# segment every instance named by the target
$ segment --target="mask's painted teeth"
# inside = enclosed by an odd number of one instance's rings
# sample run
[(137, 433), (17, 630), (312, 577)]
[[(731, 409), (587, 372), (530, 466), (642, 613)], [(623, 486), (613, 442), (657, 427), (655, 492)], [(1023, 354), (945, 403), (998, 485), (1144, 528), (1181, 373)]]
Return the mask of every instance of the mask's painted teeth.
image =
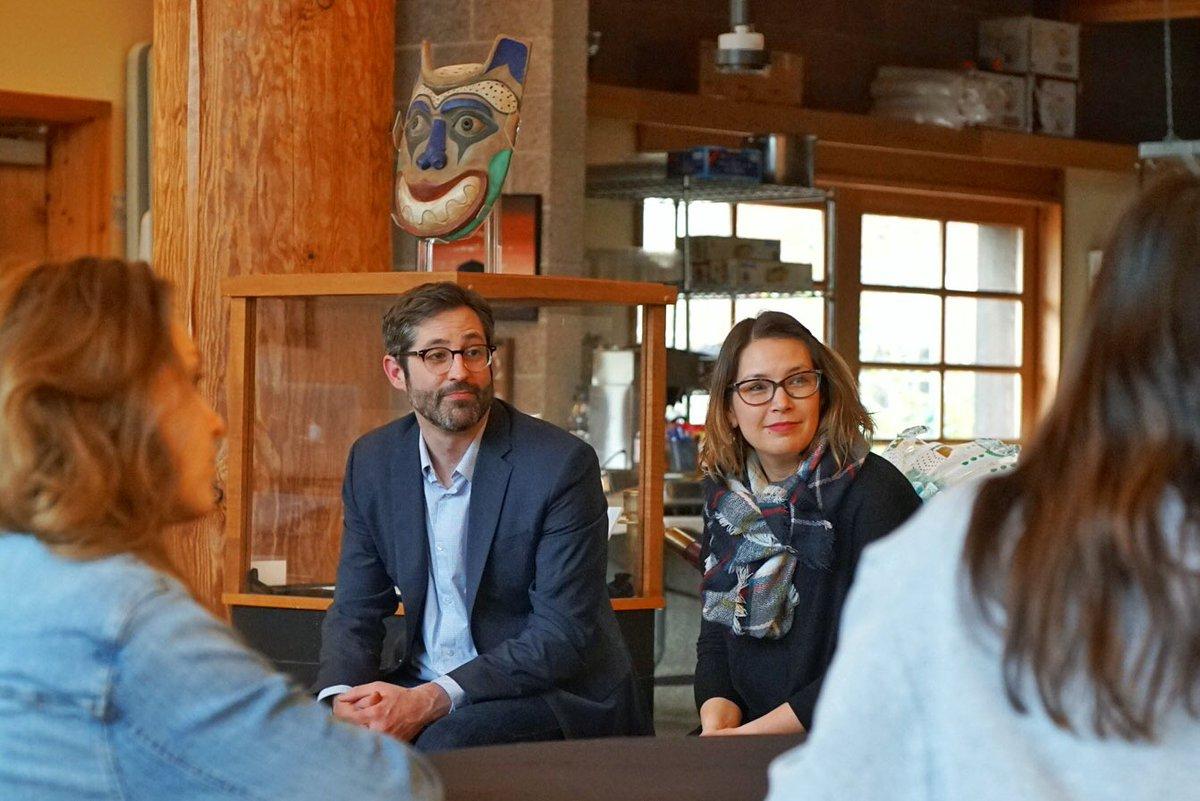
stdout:
[(471, 176), (461, 181), (442, 197), (426, 202), (421, 202), (413, 199), (406, 184), (400, 182), (399, 193), (399, 203), (400, 213), (407, 222), (414, 227), (443, 226), (469, 206), (478, 195), (481, 189), (481, 179), (477, 176)]

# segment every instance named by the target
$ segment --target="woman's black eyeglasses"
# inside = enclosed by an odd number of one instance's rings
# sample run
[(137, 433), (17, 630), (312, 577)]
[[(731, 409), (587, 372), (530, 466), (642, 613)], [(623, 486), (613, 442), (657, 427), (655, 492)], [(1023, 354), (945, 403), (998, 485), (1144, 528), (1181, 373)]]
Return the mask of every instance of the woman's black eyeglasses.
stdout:
[(452, 349), (444, 347), (435, 347), (414, 351), (399, 352), (398, 356), (417, 356), (422, 360), (426, 368), (436, 374), (440, 375), (448, 373), (456, 355), (461, 355), (464, 366), (471, 371), (480, 371), (491, 364), (496, 347), (491, 345), (469, 345), (462, 349)]
[(730, 384), (729, 388), (735, 391), (742, 401), (749, 405), (756, 406), (766, 404), (774, 398), (776, 390), (781, 387), (787, 395), (796, 400), (807, 398), (817, 392), (822, 374), (821, 370), (807, 370), (791, 374), (780, 381), (775, 381), (765, 378), (752, 378)]

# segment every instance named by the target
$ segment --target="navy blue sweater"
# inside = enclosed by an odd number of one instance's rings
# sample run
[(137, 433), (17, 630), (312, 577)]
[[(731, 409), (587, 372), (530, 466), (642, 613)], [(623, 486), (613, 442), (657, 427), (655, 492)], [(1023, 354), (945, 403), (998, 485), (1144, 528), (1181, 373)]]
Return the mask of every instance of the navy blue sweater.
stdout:
[[(863, 548), (901, 525), (920, 506), (920, 500), (905, 477), (885, 459), (873, 453), (868, 455), (860, 472), (838, 508), (829, 515), (835, 534), (833, 566), (827, 571), (797, 565), (794, 584), (800, 596), (790, 631), (781, 639), (769, 640), (733, 635), (727, 627), (702, 620), (697, 648), (698, 658), (695, 680), (696, 707), (713, 697), (723, 697), (739, 705), (746, 723), (788, 702), (806, 731), (811, 728), (813, 711), (825, 673), (834, 655), (841, 612)], [(712, 528), (720, 524), (708, 518), (703, 538), (703, 557), (707, 557)], [(706, 498), (719, 487), (715, 482), (705, 481)]]

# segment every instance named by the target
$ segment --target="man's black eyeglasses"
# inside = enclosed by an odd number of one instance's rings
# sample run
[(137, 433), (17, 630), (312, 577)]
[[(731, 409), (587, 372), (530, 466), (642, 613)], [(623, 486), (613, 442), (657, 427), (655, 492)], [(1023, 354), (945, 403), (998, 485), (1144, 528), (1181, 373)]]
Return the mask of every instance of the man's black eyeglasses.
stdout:
[(788, 375), (781, 382), (765, 378), (751, 378), (729, 385), (747, 405), (757, 406), (766, 404), (774, 398), (776, 390), (781, 387), (787, 395), (796, 400), (807, 398), (817, 392), (822, 374), (821, 370), (807, 370)]
[(455, 356), (461, 356), (464, 366), (471, 371), (481, 371), (491, 364), (496, 347), (491, 345), (470, 345), (461, 349), (452, 349), (444, 347), (435, 347), (414, 351), (399, 352), (398, 356), (417, 356), (422, 360), (426, 368), (438, 375), (449, 372)]

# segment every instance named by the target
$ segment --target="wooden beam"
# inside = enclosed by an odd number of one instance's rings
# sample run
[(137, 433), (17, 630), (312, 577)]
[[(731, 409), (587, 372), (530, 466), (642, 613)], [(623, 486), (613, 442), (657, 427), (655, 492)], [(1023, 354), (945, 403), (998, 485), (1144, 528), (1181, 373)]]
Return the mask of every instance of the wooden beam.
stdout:
[(675, 288), (664, 284), (583, 278), (454, 272), (389, 272), (383, 273), (303, 274), (269, 274), (232, 277), (222, 282), (221, 292), (229, 297), (285, 297), (371, 295), (399, 295), (422, 284), (448, 282), (478, 291), (491, 300), (547, 305), (557, 303), (587, 303), (630, 306), (674, 303), (677, 293)]
[[(827, 187), (881, 188), (920, 193), (958, 194), (965, 196), (1054, 203), (1061, 200), (1061, 170), (1050, 167), (1001, 163), (982, 164), (965, 159), (922, 153), (889, 153), (882, 150), (819, 140), (815, 159), (817, 184)], [(741, 143), (740, 137), (729, 134), (714, 134), (691, 129), (642, 124), (638, 124), (636, 141), (638, 152), (657, 152), (688, 148), (704, 144), (734, 147)]]
[[(395, 3), (351, 3), (292, 0), (251, 4), (240, 0), (154, 0), (153, 245), (154, 269), (175, 283), (178, 306), (202, 353), (205, 394), (219, 410), (225, 407), (229, 302), (219, 294), (220, 282), (229, 276), (268, 273), (385, 270), (391, 266), (390, 208), (394, 165), (390, 131), (394, 111)], [(197, 598), (218, 614), (223, 583), (222, 518), (215, 514), (190, 526), (192, 536), (172, 538), (170, 557), (183, 566)], [(238, 586), (241, 576), (230, 576), (230, 586)]]
[(255, 422), (254, 389), (256, 359), (255, 298), (234, 298), (230, 311), (230, 339), (227, 358), (227, 392), (228, 440), (233, 446), (227, 456), (225, 510), (226, 519), (222, 584), (225, 593), (242, 592), (245, 583), (246, 569), (250, 562), (250, 534), (252, 521), (253, 479), (252, 446)]
[(110, 252), (111, 181), (110, 168), (111, 138), (110, 104), (103, 103), (103, 113), (83, 121), (52, 126), (48, 139), (48, 161), (46, 177), (47, 237), (47, 256), (53, 259), (66, 259), (87, 255), (107, 256)]
[[(331, 598), (274, 594), (234, 593), (229, 592), (221, 594), (221, 602), (228, 606), (325, 611), (333, 603)], [(620, 598), (611, 599), (612, 608), (618, 612), (657, 609), (665, 608), (665, 601), (661, 595), (654, 597)], [(404, 605), (399, 603), (394, 613), (397, 616), (404, 616)]]
[(664, 449), (665, 429), (663, 410), (666, 406), (665, 306), (648, 304), (642, 307), (642, 344), (640, 374), (642, 386), (640, 431), (639, 478), (639, 524), (640, 538), (629, 545), (633, 551), (631, 559), (636, 559), (639, 547), (642, 557), (639, 596), (653, 597), (662, 596), (664, 532), (663, 507), (663, 486), (666, 469)]
[[(1160, 20), (1164, 19), (1164, 7), (1161, 0), (1067, 0), (1062, 4), (1063, 20), (1081, 23), (1116, 23)], [(1173, 19), (1195, 18), (1200, 17), (1200, 0), (1170, 0), (1168, 14)]]
[(81, 123), (102, 117), (106, 118), (111, 115), (111, 103), (107, 101), (0, 90), (0, 119), (27, 120), (49, 123), (64, 123), (68, 124)]
[(889, 153), (911, 153), (971, 160), (975, 162), (1020, 164), (1052, 168), (1074, 167), (1119, 172), (1132, 172), (1137, 161), (1136, 147), (985, 129), (954, 130), (877, 117), (772, 104), (729, 100), (703, 96), (596, 84), (589, 84), (588, 114), (596, 117), (622, 119), (651, 126), (688, 129), (712, 135), (739, 136), (762, 132), (815, 134), (821, 141)]
[(1036, 314), (1038, 318), (1040, 342), (1037, 349), (1036, 400), (1033, 417), (1026, 425), (1040, 419), (1052, 402), (1057, 388), (1061, 365), (1062, 331), (1063, 210), (1061, 205), (1054, 204), (1039, 209), (1037, 239), (1040, 288), (1038, 293)]

